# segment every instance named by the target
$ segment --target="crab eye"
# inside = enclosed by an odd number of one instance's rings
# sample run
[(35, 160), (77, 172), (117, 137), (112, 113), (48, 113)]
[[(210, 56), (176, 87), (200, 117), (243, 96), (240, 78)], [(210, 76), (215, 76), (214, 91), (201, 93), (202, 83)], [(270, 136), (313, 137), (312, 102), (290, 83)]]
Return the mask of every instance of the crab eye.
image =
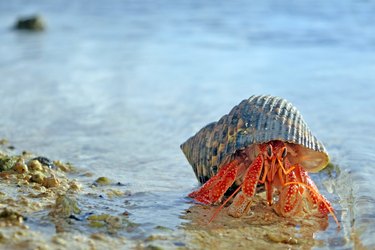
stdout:
[(272, 145), (268, 145), (267, 151), (268, 157), (271, 157), (272, 155)]
[(287, 149), (286, 146), (283, 150), (282, 154), (282, 158), (285, 158), (287, 154)]

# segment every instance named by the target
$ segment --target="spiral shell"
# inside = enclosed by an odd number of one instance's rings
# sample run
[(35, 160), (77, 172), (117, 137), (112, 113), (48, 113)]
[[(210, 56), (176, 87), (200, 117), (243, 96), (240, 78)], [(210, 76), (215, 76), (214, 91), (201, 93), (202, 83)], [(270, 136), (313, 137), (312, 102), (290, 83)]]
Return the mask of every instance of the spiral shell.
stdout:
[(266, 96), (252, 96), (248, 99), (243, 101), (232, 109), (229, 114), (223, 116), (219, 121), (208, 124), (197, 133), (181, 145), (181, 148), (192, 167), (199, 181), (203, 183), (207, 180), (220, 169), (221, 165), (229, 159), (237, 151), (256, 144), (265, 143), (274, 140), (278, 140), (291, 144), (299, 155), (295, 161), (299, 163), (309, 172), (317, 172), (322, 169), (327, 165), (329, 160), (328, 155), (324, 146), (311, 132), (298, 110), (288, 101), (282, 98), (268, 95)]

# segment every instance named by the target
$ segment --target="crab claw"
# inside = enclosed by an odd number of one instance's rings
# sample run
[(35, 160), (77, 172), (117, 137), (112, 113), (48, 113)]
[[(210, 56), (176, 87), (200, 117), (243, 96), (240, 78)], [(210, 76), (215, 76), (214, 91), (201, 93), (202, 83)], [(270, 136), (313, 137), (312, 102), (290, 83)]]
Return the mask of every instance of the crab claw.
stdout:
[(238, 159), (234, 159), (234, 160), (223, 166), (216, 175), (212, 177), (199, 189), (189, 194), (188, 196), (199, 202), (206, 204), (212, 204), (218, 202), (220, 202), (222, 198), (225, 193), (232, 185), (236, 179), (240, 168), (243, 166)]
[(287, 183), (282, 187), (279, 197), (279, 201), (275, 204), (274, 209), (276, 213), (285, 217), (289, 217), (297, 214), (303, 211), (303, 198), (304, 188), (297, 182), (297, 178), (293, 170), (287, 175), (286, 179)]

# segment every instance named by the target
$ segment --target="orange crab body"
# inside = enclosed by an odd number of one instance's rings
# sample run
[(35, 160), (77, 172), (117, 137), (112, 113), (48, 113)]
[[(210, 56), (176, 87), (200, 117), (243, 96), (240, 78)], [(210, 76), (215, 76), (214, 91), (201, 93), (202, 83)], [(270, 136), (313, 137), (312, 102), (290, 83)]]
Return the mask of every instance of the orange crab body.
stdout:
[[(323, 144), (314, 137), (297, 109), (285, 99), (271, 96), (252, 96), (232, 109), (230, 113), (224, 116), (217, 122), (209, 124), (180, 146), (193, 168), (198, 180), (203, 184), (200, 189), (189, 194), (190, 197), (199, 202), (206, 204), (214, 204), (221, 203), (225, 193), (233, 186), (237, 186), (237, 188), (223, 205), (231, 198), (234, 197), (233, 201), (229, 208), (228, 213), (234, 217), (241, 217), (249, 212), (252, 199), (256, 192), (257, 185), (264, 183), (268, 204), (273, 206), (275, 212), (284, 217), (307, 213), (313, 213), (320, 216), (325, 216), (331, 213), (338, 225), (339, 225), (331, 205), (327, 199), (321, 195), (307, 172), (316, 172), (322, 169), (328, 164), (329, 158)], [(275, 191), (280, 195), (275, 205), (273, 198)]]

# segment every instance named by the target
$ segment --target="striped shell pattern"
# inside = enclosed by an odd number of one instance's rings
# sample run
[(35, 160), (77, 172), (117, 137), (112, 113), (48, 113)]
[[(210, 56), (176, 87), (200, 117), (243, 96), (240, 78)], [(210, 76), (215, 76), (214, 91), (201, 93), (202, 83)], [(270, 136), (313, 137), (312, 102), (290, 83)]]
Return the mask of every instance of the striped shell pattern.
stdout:
[(322, 143), (313, 135), (297, 109), (289, 102), (282, 98), (268, 95), (266, 96), (252, 96), (248, 99), (243, 101), (232, 109), (229, 114), (223, 116), (219, 121), (208, 124), (197, 133), (181, 145), (181, 148), (189, 162), (192, 166), (199, 181), (203, 183), (216, 173), (223, 163), (230, 159), (236, 151), (255, 144), (260, 144), (274, 140), (278, 140), (292, 144), (299, 149), (300, 154), (304, 155), (303, 160), (300, 162), (308, 172), (317, 172), (326, 166), (328, 162), (328, 155)]

